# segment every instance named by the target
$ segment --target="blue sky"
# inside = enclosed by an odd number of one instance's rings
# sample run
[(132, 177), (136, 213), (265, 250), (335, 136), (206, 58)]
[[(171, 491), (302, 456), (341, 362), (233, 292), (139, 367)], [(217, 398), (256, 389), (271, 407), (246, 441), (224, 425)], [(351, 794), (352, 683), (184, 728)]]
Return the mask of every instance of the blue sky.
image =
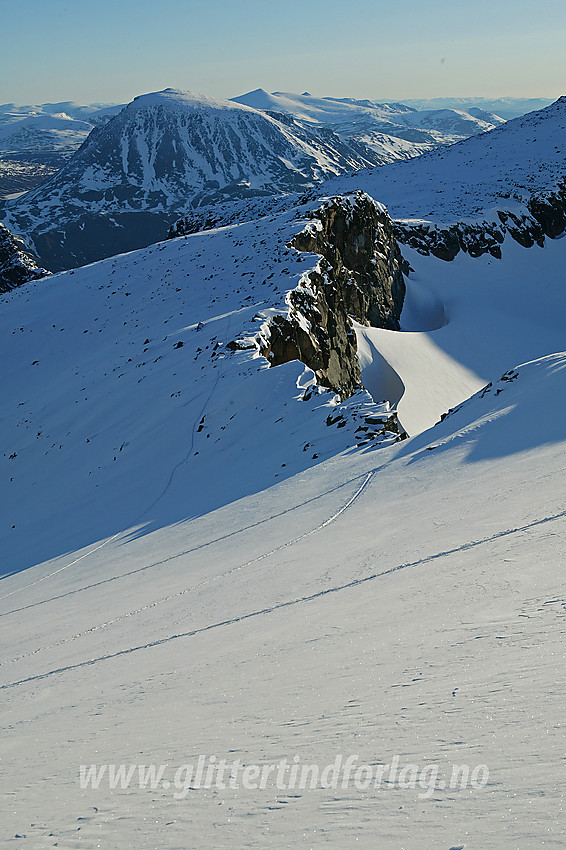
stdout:
[(2, 3), (2, 33), (0, 37), (0, 102), (33, 103), (65, 100), (126, 102), (138, 94), (171, 86), (220, 97), (231, 97), (256, 88), (327, 95), (395, 99), (443, 96), (475, 96), (556, 97), (566, 92), (566, 0), (419, 0), (281, 0), (206, 0), (19, 0)]

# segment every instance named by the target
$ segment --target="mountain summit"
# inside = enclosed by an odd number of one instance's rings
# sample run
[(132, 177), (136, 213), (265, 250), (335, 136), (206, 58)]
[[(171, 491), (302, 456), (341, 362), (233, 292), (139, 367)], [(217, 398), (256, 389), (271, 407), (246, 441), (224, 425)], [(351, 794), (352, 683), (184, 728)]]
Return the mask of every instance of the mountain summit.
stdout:
[(6, 222), (11, 229), (28, 237), (45, 264), (55, 270), (75, 266), (123, 251), (141, 247), (165, 237), (168, 227), (183, 213), (202, 204), (235, 198), (301, 191), (326, 178), (375, 163), (361, 146), (342, 142), (328, 129), (318, 133), (300, 126), (284, 115), (278, 119), (246, 106), (172, 89), (138, 96), (104, 126), (94, 129), (79, 150), (58, 174), (8, 207)]

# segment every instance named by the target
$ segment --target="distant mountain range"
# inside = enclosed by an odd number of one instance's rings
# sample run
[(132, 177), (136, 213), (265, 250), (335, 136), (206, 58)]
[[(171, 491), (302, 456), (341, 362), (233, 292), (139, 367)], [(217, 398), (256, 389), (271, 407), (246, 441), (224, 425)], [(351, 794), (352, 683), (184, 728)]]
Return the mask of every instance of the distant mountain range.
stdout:
[(288, 114), (304, 126), (329, 128), (345, 141), (355, 141), (369, 147), (378, 158), (379, 164), (413, 157), (442, 145), (450, 144), (472, 135), (492, 129), (503, 122), (502, 118), (487, 113), (477, 115), (446, 108), (423, 112), (402, 103), (380, 103), (368, 100), (325, 98), (317, 98), (305, 92), (301, 95), (277, 92), (270, 94), (260, 88), (234, 99), (238, 103), (269, 112)]
[[(376, 171), (385, 188), (397, 173), (404, 186), (395, 195), (395, 202), (417, 190), (419, 169), (396, 171), (402, 161), (426, 154), (442, 158), (445, 154), (434, 150), (504, 126), (504, 119), (474, 104), (467, 111), (450, 109), (418, 110), (411, 105), (350, 99), (316, 98), (308, 94), (268, 93), (260, 88), (227, 102), (168, 88), (162, 92), (140, 96), (125, 107), (103, 104), (87, 106), (66, 102), (35, 107), (0, 106), (0, 145), (6, 149), (0, 160), (0, 182), (3, 169), (36, 168), (35, 178), (50, 177), (22, 196), (4, 202), (0, 214), (7, 229), (23, 237), (45, 268), (58, 271), (145, 246), (165, 238), (170, 227), (181, 217), (218, 208), (228, 202), (250, 203), (259, 198), (308, 191), (318, 184), (343, 176), (349, 187), (371, 181), (372, 167), (387, 166)], [(435, 198), (441, 192), (446, 172), (439, 172)], [(480, 184), (486, 175), (478, 172), (474, 180)], [(237, 215), (246, 217), (245, 207), (240, 207)], [(473, 202), (477, 193), (471, 190), (468, 201)]]
[(25, 106), (20, 106), (12, 103), (0, 105), (0, 198), (27, 191), (43, 182), (58, 171), (86, 139), (93, 128), (102, 124), (122, 109), (121, 105), (98, 104), (82, 105), (72, 102), (62, 102)]
[(82, 105), (71, 102), (62, 102), (30, 106), (19, 106), (11, 103), (0, 105), (0, 152), (50, 150), (75, 150), (86, 138), (94, 126), (99, 126), (121, 110), (124, 106), (99, 104)]
[[(455, 111), (444, 109), (421, 114), (412, 107), (397, 103), (381, 104), (367, 100), (315, 98), (307, 94), (271, 94), (259, 89), (233, 100), (260, 110), (289, 115), (312, 132), (326, 127), (332, 130), (346, 143), (356, 142), (368, 148), (372, 162), (376, 164), (412, 157), (441, 144), (447, 144), (496, 125), (503, 120), (488, 113)], [(58, 171), (86, 139), (93, 128), (101, 125), (120, 112), (125, 105), (97, 103), (84, 105), (69, 101), (22, 106), (11, 103), (0, 105), (0, 197), (11, 197), (39, 185)]]
[(505, 97), (492, 99), (480, 97), (456, 98), (446, 98), (418, 99), (407, 99), (402, 102), (419, 110), (455, 109), (472, 113), (473, 108), (496, 114), (507, 120), (523, 115), (529, 112), (541, 109), (553, 102), (554, 98), (519, 98)]

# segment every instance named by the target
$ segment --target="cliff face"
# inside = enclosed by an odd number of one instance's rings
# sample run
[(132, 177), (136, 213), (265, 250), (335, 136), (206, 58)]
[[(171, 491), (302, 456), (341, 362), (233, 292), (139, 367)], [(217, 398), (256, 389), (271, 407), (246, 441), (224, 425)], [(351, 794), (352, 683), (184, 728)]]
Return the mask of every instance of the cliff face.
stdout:
[(261, 353), (275, 366), (295, 359), (302, 361), (314, 371), (319, 384), (334, 389), (343, 398), (349, 397), (361, 384), (355, 332), (350, 317), (362, 324), (398, 330), (405, 290), (402, 268), (403, 261), (393, 233), (393, 226), (385, 209), (362, 192), (351, 196), (333, 198), (312, 214), (312, 222), (291, 240), (289, 246), (299, 251), (319, 254), (321, 258), (313, 270), (303, 275), (299, 285), (287, 295), (288, 316), (276, 316), (269, 324), (268, 332), (260, 342)]
[(0, 223), (0, 292), (6, 292), (28, 281), (42, 277), (50, 273), (39, 267), (33, 258), (26, 250), (22, 241), (16, 238), (5, 226)]
[(492, 221), (460, 222), (445, 226), (426, 221), (399, 220), (395, 222), (395, 234), (401, 243), (409, 245), (425, 255), (431, 254), (445, 260), (452, 260), (461, 250), (475, 257), (488, 253), (497, 258), (501, 258), (501, 246), (507, 233), (523, 247), (531, 247), (536, 243), (542, 246), (546, 237), (555, 238), (566, 230), (566, 178), (562, 178), (555, 190), (535, 194), (525, 203), (516, 203), (512, 209), (497, 209)]

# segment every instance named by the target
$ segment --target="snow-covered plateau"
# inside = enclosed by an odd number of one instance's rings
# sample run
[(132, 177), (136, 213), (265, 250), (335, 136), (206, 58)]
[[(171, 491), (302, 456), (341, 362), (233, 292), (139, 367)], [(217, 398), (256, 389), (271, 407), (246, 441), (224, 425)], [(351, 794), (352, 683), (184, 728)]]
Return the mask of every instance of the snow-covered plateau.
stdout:
[[(1, 296), (2, 572), (0, 595), (4, 847), (43, 848), (369, 848), (388, 850), (535, 850), (564, 847), (565, 480), (566, 440), (566, 240), (556, 231), (526, 247), (502, 229), (499, 256), (458, 250), (450, 262), (405, 243), (396, 248), (392, 218), (457, 223), (474, 215), (465, 188), (473, 185), (480, 211), (500, 202), (492, 189), (501, 180), (520, 205), (560, 184), (563, 103), (418, 160), (331, 179), (322, 188), (267, 204), (265, 211), (25, 284)], [(341, 391), (334, 355), (338, 344), (349, 376), (348, 392)], [(468, 170), (458, 165), (464, 144), (471, 151)], [(231, 104), (235, 120), (254, 111)], [(373, 304), (380, 280), (386, 296)]]

